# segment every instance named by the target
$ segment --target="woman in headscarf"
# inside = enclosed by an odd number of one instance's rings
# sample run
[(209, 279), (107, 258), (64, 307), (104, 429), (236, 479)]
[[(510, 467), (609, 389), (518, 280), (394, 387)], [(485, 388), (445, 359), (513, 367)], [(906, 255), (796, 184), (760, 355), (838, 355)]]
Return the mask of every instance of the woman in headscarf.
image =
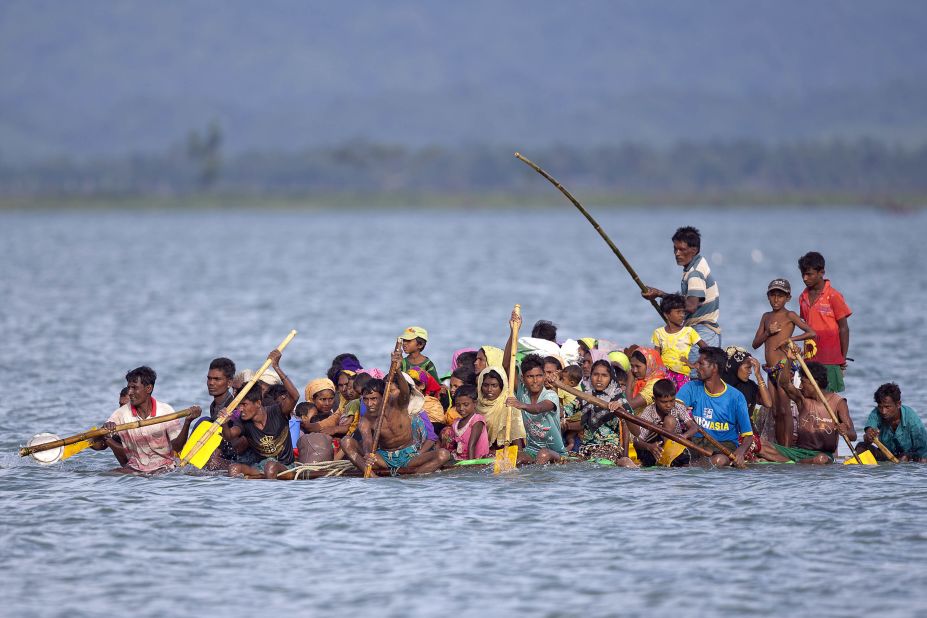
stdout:
[[(754, 435), (762, 440), (764, 438), (773, 439), (773, 431), (766, 431), (768, 424), (771, 430), (773, 424), (768, 422), (770, 413), (772, 409), (772, 397), (762, 376), (763, 372), (759, 361), (751, 355), (743, 348), (735, 346), (730, 346), (725, 349), (727, 360), (721, 377), (724, 382), (741, 392), (747, 401), (747, 408), (753, 425)], [(757, 403), (766, 408), (766, 412), (756, 409)], [(756, 381), (750, 379), (752, 373), (755, 377)]]
[[(601, 408), (590, 403), (580, 400), (578, 410), (581, 416), (582, 430), (582, 444), (579, 451), (581, 456), (591, 459), (609, 459), (617, 465), (625, 467), (637, 467), (627, 456), (628, 433), (622, 422), (612, 410)], [(600, 358), (592, 363), (590, 379), (590, 394), (597, 398), (620, 407), (630, 414), (632, 411), (628, 403), (623, 389), (615, 378), (612, 366), (606, 358)]]
[(660, 354), (653, 348), (638, 347), (630, 355), (631, 372), (630, 377), (634, 380), (631, 392), (632, 396), (629, 400), (630, 406), (637, 412), (654, 402), (653, 386), (657, 381), (666, 377), (666, 369)]
[(485, 418), (489, 437), (490, 448), (496, 448), (505, 446), (506, 429), (507, 418), (511, 424), (509, 439), (511, 443), (527, 438), (521, 412), (514, 410), (505, 404), (506, 399), (509, 395), (508, 381), (502, 366), (489, 366), (482, 370), (477, 379), (477, 412)]
[(502, 349), (492, 346), (482, 346), (478, 351), (474, 365), (475, 371), (478, 375), (489, 367), (502, 368), (504, 353)]

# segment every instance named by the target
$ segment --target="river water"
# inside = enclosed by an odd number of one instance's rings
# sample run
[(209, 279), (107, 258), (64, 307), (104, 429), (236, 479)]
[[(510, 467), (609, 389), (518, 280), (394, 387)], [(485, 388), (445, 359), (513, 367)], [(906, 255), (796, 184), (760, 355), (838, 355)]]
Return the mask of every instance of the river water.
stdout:
[[(426, 353), (445, 371), (454, 348), (504, 343), (510, 307), (520, 302), (528, 326), (542, 317), (559, 323), (562, 335), (644, 343), (660, 321), (602, 241), (579, 215), (563, 210), (254, 211), (0, 212), (0, 334), (0, 594), (2, 615), (246, 615), (311, 615), (347, 610), (348, 615), (677, 615), (927, 615), (927, 578), (921, 565), (927, 543), (921, 512), (927, 498), (927, 468), (920, 466), (845, 467), (760, 466), (749, 470), (619, 470), (588, 465), (521, 470), (501, 478), (473, 469), (408, 479), (337, 479), (287, 483), (253, 482), (182, 472), (147, 479), (110, 475), (111, 455), (87, 451), (52, 468), (19, 459), (15, 450), (36, 432), (76, 433), (104, 420), (114, 408), (127, 369), (147, 363), (159, 372), (155, 395), (178, 408), (208, 402), (204, 381), (208, 361), (221, 355), (254, 369), (291, 328), (300, 330), (281, 363), (300, 387), (326, 369), (337, 352), (354, 351), (366, 366), (385, 367), (395, 336), (412, 323), (432, 333)], [(679, 285), (669, 239), (677, 225), (696, 224), (721, 289), (724, 344), (748, 345), (766, 305), (766, 283), (787, 276), (797, 296), (802, 285), (795, 260), (807, 250), (820, 250), (828, 260), (828, 274), (854, 311), (846, 397), (858, 426), (872, 408), (872, 391), (884, 381), (898, 381), (906, 404), (927, 412), (917, 348), (927, 280), (915, 255), (927, 225), (926, 214), (893, 215), (861, 209), (707, 210), (604, 210), (597, 215), (645, 280), (665, 289)]]

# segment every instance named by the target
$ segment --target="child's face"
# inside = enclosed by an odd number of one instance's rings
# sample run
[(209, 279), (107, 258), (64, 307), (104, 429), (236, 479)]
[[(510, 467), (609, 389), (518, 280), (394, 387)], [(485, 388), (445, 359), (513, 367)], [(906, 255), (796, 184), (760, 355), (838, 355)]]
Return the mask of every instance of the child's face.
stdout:
[(563, 382), (572, 387), (575, 387), (579, 385), (580, 380), (575, 377), (571, 375), (563, 374)]
[(455, 395), (460, 386), (464, 384), (463, 380), (455, 377), (451, 377), (449, 384), (449, 392), (452, 397)]
[(669, 414), (673, 409), (675, 402), (675, 396), (666, 396), (664, 397), (656, 397), (654, 401), (657, 412), (662, 415)]
[(354, 386), (354, 379), (352, 376), (349, 380), (346, 393), (346, 399), (350, 401), (357, 398), (359, 394), (355, 391)]
[(335, 392), (329, 389), (327, 389), (318, 393), (313, 396), (313, 402), (321, 414), (326, 414), (330, 413), (333, 407), (335, 399)]
[(410, 340), (402, 340), (402, 347), (403, 351), (406, 355), (419, 351), (419, 346), (417, 340), (412, 339)]
[(543, 369), (540, 367), (534, 367), (534, 368), (524, 373), (522, 377), (527, 391), (531, 394), (538, 394), (543, 390), (544, 386), (545, 375)]
[(475, 412), (476, 408), (476, 402), (468, 396), (463, 396), (455, 400), (455, 408), (462, 418), (467, 418)]
[(590, 381), (593, 388), (598, 391), (602, 391), (606, 389), (611, 381), (611, 376), (609, 371), (605, 367), (598, 365), (592, 369), (591, 374)]
[(560, 367), (556, 364), (550, 363), (546, 363), (544, 366), (545, 377), (548, 383), (551, 383), (556, 380), (560, 380)]
[(791, 298), (791, 296), (779, 290), (772, 290), (767, 293), (767, 297), (771, 307), (775, 311), (781, 310)]
[(823, 281), (826, 271), (809, 268), (802, 272), (802, 278), (807, 288), (814, 288)]
[(487, 400), (492, 401), (499, 397), (502, 390), (501, 383), (493, 376), (488, 376), (483, 379), (481, 387), (482, 396)]
[(675, 326), (680, 327), (683, 325), (686, 316), (684, 308), (677, 308), (669, 310), (665, 315), (668, 321)]

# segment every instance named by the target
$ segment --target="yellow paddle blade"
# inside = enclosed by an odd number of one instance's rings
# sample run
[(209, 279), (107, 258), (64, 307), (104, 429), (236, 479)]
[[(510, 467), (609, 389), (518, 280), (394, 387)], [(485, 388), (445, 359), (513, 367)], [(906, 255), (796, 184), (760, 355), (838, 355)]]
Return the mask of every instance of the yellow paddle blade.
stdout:
[(634, 446), (633, 441), (629, 440), (628, 443), (628, 457), (635, 463), (639, 464), (640, 462), (636, 450)]
[(518, 445), (512, 445), (503, 448), (496, 451), (493, 469), (494, 474), (498, 474), (516, 469), (518, 450)]
[(63, 449), (61, 460), (67, 459), (91, 446), (91, 440), (87, 440), (79, 442), (70, 445), (66, 445)]
[(674, 460), (685, 451), (685, 447), (677, 442), (668, 439), (664, 441), (662, 453), (657, 463), (661, 466), (669, 467)]
[[(859, 454), (860, 459), (864, 465), (879, 465), (875, 458), (872, 452), (867, 450)], [(851, 456), (844, 461), (844, 465), (857, 465), (856, 457)]]
[[(215, 432), (203, 446), (188, 463), (200, 469), (204, 467), (209, 460), (213, 452), (218, 448), (222, 441), (221, 432)], [(202, 421), (188, 438), (185, 445), (180, 454), (181, 459), (185, 458), (187, 454), (199, 440), (214, 424), (209, 421)]]

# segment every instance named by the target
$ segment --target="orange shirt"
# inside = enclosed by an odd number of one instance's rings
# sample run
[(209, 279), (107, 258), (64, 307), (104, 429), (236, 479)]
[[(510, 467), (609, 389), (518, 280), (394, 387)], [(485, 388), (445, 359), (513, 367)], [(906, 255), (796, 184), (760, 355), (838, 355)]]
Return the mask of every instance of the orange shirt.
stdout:
[(848, 317), (852, 314), (841, 293), (831, 287), (829, 280), (825, 280), (824, 288), (812, 306), (809, 300), (809, 292), (807, 288), (801, 293), (799, 300), (801, 318), (816, 332), (817, 355), (812, 359), (826, 365), (841, 365), (845, 363), (845, 359), (841, 351), (838, 326), (838, 321)]

